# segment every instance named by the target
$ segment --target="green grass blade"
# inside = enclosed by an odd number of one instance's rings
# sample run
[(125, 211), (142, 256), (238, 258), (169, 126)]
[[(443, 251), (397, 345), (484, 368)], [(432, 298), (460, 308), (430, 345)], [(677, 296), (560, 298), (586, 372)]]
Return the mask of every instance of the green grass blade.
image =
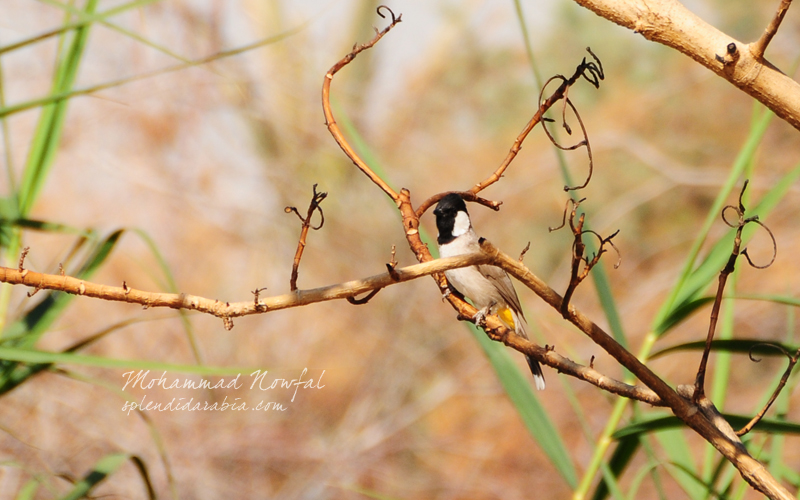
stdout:
[[(681, 420), (674, 416), (659, 416), (640, 422), (627, 425), (614, 433), (613, 438), (618, 440), (633, 436), (641, 436), (647, 434), (655, 433), (672, 429), (679, 430), (685, 428), (685, 424)], [(752, 432), (758, 432), (788, 434), (794, 435), (800, 433), (800, 424), (769, 418), (763, 418)], [(733, 428), (739, 428), (745, 425), (751, 420), (751, 416), (731, 414), (724, 413), (723, 416), (730, 424)]]
[(470, 323), (470, 330), (485, 353), (510, 399), (517, 409), (523, 421), (534, 440), (538, 442), (542, 450), (548, 457), (550, 461), (571, 488), (575, 488), (578, 482), (577, 475), (569, 454), (558, 432), (533, 391), (529, 374), (524, 375), (511, 359), (507, 348), (503, 344), (490, 340), (484, 332), (476, 328)]
[(703, 499), (707, 490), (704, 484), (687, 471), (694, 471), (698, 470), (694, 458), (683, 430), (683, 426), (680, 428), (664, 430), (654, 435), (661, 447), (667, 454), (670, 458), (670, 462), (677, 467), (673, 468), (666, 468), (670, 474), (679, 484), (688, 497), (694, 500), (699, 500)]
[[(751, 353), (755, 356), (776, 356), (785, 357), (785, 355), (770, 345), (778, 346), (790, 352), (796, 351), (798, 347), (792, 345), (779, 342), (768, 341), (758, 338), (742, 338), (738, 339), (723, 339), (713, 340), (711, 346), (712, 351), (745, 354)], [(703, 351), (705, 347), (705, 341), (695, 341), (671, 346), (653, 353), (649, 358), (652, 359), (676, 352), (685, 351)]]
[[(639, 437), (634, 435), (619, 440), (608, 461), (608, 467), (614, 478), (619, 478), (628, 465), (640, 446), (640, 442)], [(609, 481), (604, 478), (597, 486), (591, 500), (602, 500), (606, 498), (610, 492), (609, 487)]]
[[(56, 155), (66, 115), (68, 100), (62, 99), (43, 107), (26, 164), (18, 195), (19, 201), (19, 213), (24, 216), (28, 214), (44, 184), (50, 167)], [(53, 86), (52, 93), (61, 94), (69, 91), (73, 87), (89, 34), (90, 23), (76, 29), (65, 58), (58, 65)], [(96, 9), (97, 0), (88, 0), (84, 11), (90, 14)]]
[(727, 179), (712, 205), (700, 230), (697, 237), (690, 250), (682, 271), (670, 295), (664, 303), (654, 319), (652, 330), (657, 331), (666, 318), (670, 315), (692, 272), (702, 246), (706, 239), (712, 226), (717, 220), (722, 209), (744, 170), (752, 160), (769, 124), (774, 116), (771, 112), (765, 111), (752, 125), (748, 137), (734, 162), (732, 169)]
[(28, 481), (19, 491), (16, 497), (16, 500), (33, 500), (40, 485), (39, 481), (35, 478)]
[(195, 374), (211, 376), (228, 376), (243, 373), (251, 373), (260, 368), (236, 367), (220, 367), (188, 365), (146, 360), (124, 359), (116, 359), (99, 356), (86, 355), (69, 352), (51, 352), (38, 350), (9, 347), (0, 347), (0, 360), (11, 361), (30, 364), (45, 364), (49, 365), (58, 364), (88, 366), (113, 369), (128, 368), (139, 370), (148, 370)]
[(69, 493), (61, 498), (61, 500), (78, 500), (87, 496), (98, 484), (117, 471), (121, 465), (131, 457), (127, 454), (123, 453), (114, 453), (105, 456), (97, 462), (92, 471), (85, 475), (84, 478), (77, 482)]
[(35, 107), (45, 107), (51, 104), (65, 101), (73, 97), (91, 94), (106, 89), (121, 86), (125, 84), (204, 64), (224, 58), (234, 56), (267, 45), (279, 42), (303, 30), (311, 21), (306, 21), (298, 26), (280, 33), (237, 48), (223, 51), (198, 59), (135, 75), (80, 89), (55, 91), (45, 97), (7, 106), (0, 108), (0, 119)]
[[(149, 249), (151, 253), (156, 259), (162, 274), (166, 282), (162, 288), (171, 293), (180, 293), (177, 286), (168, 263), (162, 254), (154, 240), (145, 231), (135, 228), (130, 230), (142, 239)], [(180, 309), (178, 313), (194, 357), (198, 364), (203, 364), (203, 360), (188, 313), (185, 309)]]
[[(736, 230), (731, 229), (726, 235), (717, 242), (702, 263), (683, 282), (681, 288), (675, 296), (675, 309), (684, 307), (702, 293), (724, 267), (730, 255)], [(758, 215), (763, 222), (775, 207), (785, 196), (791, 187), (800, 177), (800, 163), (769, 190), (755, 207), (748, 209), (748, 215)], [(751, 240), (756, 232), (761, 229), (749, 224), (742, 233), (742, 240), (743, 244)], [(654, 331), (663, 333), (667, 331), (662, 323), (655, 324)], [(672, 309), (666, 312), (665, 318), (670, 316)]]
[(77, 21), (65, 23), (58, 28), (6, 46), (0, 47), (0, 55), (25, 47), (78, 28), (84, 27), (95, 22), (101, 22), (115, 15), (131, 9), (141, 7), (160, 0), (139, 0), (118, 6), (96, 14), (86, 14), (85, 12), (68, 5), (52, 0), (39, 0), (67, 11), (77, 17)]

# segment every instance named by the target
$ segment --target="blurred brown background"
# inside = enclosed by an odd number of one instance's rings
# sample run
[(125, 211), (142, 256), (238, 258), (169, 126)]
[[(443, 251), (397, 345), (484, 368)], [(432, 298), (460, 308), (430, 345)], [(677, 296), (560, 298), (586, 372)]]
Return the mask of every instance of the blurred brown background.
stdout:
[[(365, 307), (332, 302), (235, 320), (232, 332), (212, 317), (189, 315), (202, 359), (208, 365), (268, 369), (269, 378), (297, 378), (305, 367), (324, 389), (261, 394), (256, 391), (133, 391), (135, 396), (165, 402), (175, 396), (209, 400), (277, 401), (286, 412), (148, 412), (164, 444), (168, 469), (143, 418), (122, 412), (123, 371), (70, 366), (69, 370), (107, 383), (107, 388), (48, 372), (0, 399), (0, 458), (23, 466), (0, 468), (0, 498), (12, 498), (31, 474), (83, 476), (106, 452), (126, 451), (143, 458), (160, 496), (186, 498), (364, 498), (356, 489), (376, 490), (392, 498), (566, 498), (571, 492), (529, 436), (477, 344), (427, 278), (384, 290)], [(121, 227), (141, 229), (150, 234), (169, 263), (182, 292), (228, 301), (251, 300), (254, 288), (267, 287), (268, 296), (286, 293), (300, 223), (282, 210), (288, 204), (305, 211), (314, 182), (327, 193), (324, 229), (311, 233), (300, 271), (299, 287), (311, 288), (381, 273), (395, 244), (401, 265), (413, 264), (393, 205), (344, 156), (326, 130), (320, 106), (321, 79), (332, 64), (386, 23), (374, 14), (375, 2), (168, 0), (116, 16), (111, 21), (190, 60), (299, 28), (279, 41), (231, 58), (126, 84), (72, 100), (61, 149), (33, 218), (108, 232)], [(597, 91), (582, 83), (571, 94), (586, 123), (595, 153), (595, 177), (583, 194), (592, 227), (605, 234), (621, 229), (615, 241), (624, 256), (621, 269), (608, 272), (634, 352), (676, 278), (687, 251), (748, 132), (753, 106), (750, 98), (690, 60), (605, 21), (567, 1), (523, 1), (535, 57), (543, 76), (571, 73), (590, 45), (606, 66), (606, 80)], [(513, 2), (439, 1), (391, 2), (404, 21), (371, 51), (361, 55), (332, 82), (337, 111), (353, 120), (392, 186), (409, 188), (416, 203), (440, 191), (466, 189), (495, 169), (534, 110), (539, 90), (530, 67)], [(558, 290), (568, 281), (570, 235), (546, 230), (559, 223), (566, 198), (554, 149), (537, 127), (504, 178), (484, 195), (504, 202), (500, 213), (472, 207), (475, 229), (513, 256), (531, 241), (525, 264)], [(86, 350), (86, 354), (187, 364), (196, 363), (177, 313), (79, 298), (38, 347), (58, 350), (122, 320), (136, 319)], [(85, 87), (170, 66), (180, 61), (105, 26), (94, 26), (77, 84)], [(561, 388), (572, 385), (589, 416), (591, 432), (599, 433), (615, 400), (589, 386), (546, 370), (548, 389), (539, 396), (570, 448), (580, 474), (595, 446), (585, 438)], [(737, 286), (744, 293), (799, 293), (798, 185), (768, 219), (780, 246), (776, 265), (765, 271), (745, 269)], [(48, 93), (57, 41), (51, 39), (2, 57), (6, 103), (19, 103)], [(619, 378), (620, 368), (531, 294), (519, 288), (530, 322), (564, 354)], [(93, 282), (160, 290), (163, 276), (145, 243), (129, 232)], [(742, 40), (756, 39), (774, 11), (774, 2), (698, 0), (687, 5), (722, 30)], [(800, 159), (798, 131), (775, 119), (760, 149), (751, 193), (757, 199)], [(2, 0), (0, 44), (6, 45), (61, 25), (64, 11), (43, 2)], [(749, 414), (763, 387), (783, 365), (773, 357), (757, 365), (737, 356), (726, 411)], [(787, 332), (786, 308), (746, 300), (736, 306), (736, 336), (781, 340)], [(28, 232), (28, 268), (55, 273), (74, 237)], [(766, 56), (788, 73), (799, 55), (800, 18), (791, 10)], [(22, 169), (38, 109), (9, 118), (12, 169)], [(96, 492), (110, 498), (145, 498), (135, 467), (128, 463)], [(692, 381), (697, 352), (661, 358), (651, 365), (673, 384)], [(663, 340), (663, 346), (705, 337), (706, 311)], [(602, 325), (607, 324), (588, 280), (573, 302)], [(573, 178), (583, 178), (587, 168), (583, 153), (567, 154)], [(800, 470), (797, 438), (788, 439), (787, 460)], [(754, 257), (768, 258), (769, 242), (753, 243)], [(15, 290), (12, 312), (28, 302), (23, 289)], [(52, 477), (53, 496), (68, 490), (67, 482)], [(789, 417), (800, 421), (797, 393)], [(640, 498), (656, 498), (656, 492), (645, 484)], [(432, 235), (436, 229), (430, 214), (422, 222)], [(665, 488), (680, 498), (680, 491), (665, 477)], [(717, 238), (726, 229), (720, 220), (711, 234)], [(175, 491), (171, 493), (166, 471), (172, 469)], [(122, 3), (101, 1), (102, 11)], [(200, 377), (169, 372), (169, 378)]]

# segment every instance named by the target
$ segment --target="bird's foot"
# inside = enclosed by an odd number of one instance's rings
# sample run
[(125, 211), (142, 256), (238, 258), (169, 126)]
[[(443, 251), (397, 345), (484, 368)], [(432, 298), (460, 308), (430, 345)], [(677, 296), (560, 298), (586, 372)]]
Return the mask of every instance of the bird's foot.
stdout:
[(473, 316), (473, 320), (476, 325), (482, 327), (485, 325), (485, 321), (486, 317), (489, 313), (490, 308), (487, 306), (477, 311), (477, 313)]

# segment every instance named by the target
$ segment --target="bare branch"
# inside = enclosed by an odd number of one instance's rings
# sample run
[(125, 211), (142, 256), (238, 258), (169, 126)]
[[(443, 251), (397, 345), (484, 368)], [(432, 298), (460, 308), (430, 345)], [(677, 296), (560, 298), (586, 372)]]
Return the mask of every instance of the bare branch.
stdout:
[[(611, 240), (618, 234), (619, 230), (605, 238), (592, 230), (584, 230), (585, 213), (580, 214), (576, 225), (576, 211), (585, 198), (577, 201), (570, 198), (565, 207), (562, 224), (556, 228), (549, 228), (550, 232), (563, 228), (568, 220), (573, 236), (571, 274), (569, 283), (561, 304), (560, 310), (563, 317), (567, 318), (569, 314), (569, 304), (572, 296), (577, 287), (588, 275), (591, 270), (599, 261), (602, 255), (607, 252), (606, 245), (611, 245), (619, 256), (618, 261), (614, 266), (615, 269), (619, 267), (621, 260), (620, 252)], [(583, 239), (583, 234), (593, 234), (599, 241), (599, 248), (596, 254), (590, 259), (585, 254), (585, 246)], [(567, 210), (571, 202), (573, 207), (567, 219)], [(580, 268), (583, 263), (583, 269)]]
[(503, 202), (490, 200), (479, 197), (475, 194), (469, 191), (463, 192), (449, 191), (434, 195), (426, 200), (417, 208), (416, 213), (417, 217), (421, 217), (431, 207), (447, 195), (453, 193), (457, 193), (466, 201), (475, 202), (498, 212)]
[[(662, 44), (682, 52), (762, 103), (795, 128), (800, 129), (800, 85), (761, 57), (757, 57), (749, 50), (742, 50), (750, 46), (718, 30), (690, 11), (677, 0), (574, 0), (578, 4), (615, 23), (628, 28), (648, 39)], [(733, 43), (737, 59), (728, 64), (718, 61), (716, 55), (728, 52), (727, 47)]]
[[(731, 227), (736, 227), (736, 232), (732, 252), (725, 267), (720, 272), (717, 292), (710, 316), (709, 326), (704, 350), (696, 376), (694, 394), (695, 402), (704, 397), (704, 386), (707, 364), (710, 353), (722, 300), (728, 276), (735, 270), (735, 263), (741, 252), (741, 235), (745, 225), (751, 222), (757, 222), (768, 231), (772, 239), (775, 253), (771, 262), (766, 267), (770, 265), (774, 260), (777, 250), (776, 243), (771, 231), (760, 223), (757, 216), (745, 218), (745, 209), (742, 199), (750, 180), (745, 180), (739, 195), (738, 206), (729, 205), (723, 208), (721, 215), (724, 222)], [(735, 224), (727, 220), (725, 213), (729, 210), (735, 210), (738, 216), (738, 220)], [(748, 261), (752, 264), (748, 256)]]
[(741, 436), (751, 431), (756, 424), (761, 420), (785, 386), (794, 367), (800, 359), (800, 348), (794, 355), (790, 355), (786, 350), (779, 346), (772, 344), (766, 344), (783, 352), (788, 357), (789, 361), (788, 365), (778, 385), (769, 400), (758, 414), (753, 417), (743, 428), (736, 432), (736, 436)]
[(386, 34), (402, 20), (402, 15), (395, 17), (394, 13), (387, 7), (382, 5), (377, 8), (378, 15), (385, 17), (382, 11), (388, 11), (391, 15), (391, 22), (384, 30), (377, 32), (374, 38), (365, 44), (354, 46), (353, 50), (329, 69), (324, 78), (322, 92), (322, 104), (327, 128), (340, 147), (359, 169), (364, 173), (389, 196), (397, 203), (399, 199), (399, 195), (365, 163), (350, 145), (345, 138), (334, 118), (330, 103), (330, 87), (334, 75), (353, 60), (359, 53), (372, 47)]
[(20, 255), (20, 256), (18, 264), (18, 269), (21, 273), (24, 269), (24, 261), (30, 250), (30, 247), (26, 246), (27, 247), (24, 247)]
[[(585, 57), (572, 76), (568, 79), (560, 75), (553, 78), (562, 80), (561, 84), (552, 95), (546, 99), (542, 100), (543, 92), (539, 98), (539, 107), (537, 111), (515, 140), (509, 152), (498, 168), (486, 179), (472, 187), (469, 192), (476, 194), (498, 181), (520, 150), (523, 142), (535, 125), (543, 120), (544, 113), (560, 100), (566, 97), (570, 87), (582, 77), (596, 87), (604, 77), (602, 67), (594, 54), (587, 48), (589, 52), (598, 63), (587, 62)], [(541, 92), (547, 87), (546, 83)]]
[[(288, 206), (284, 209), (286, 213), (295, 213), (302, 222), (301, 231), (295, 256), (293, 262), (292, 271), (290, 279), (290, 290), (293, 291), (297, 290), (297, 281), (300, 261), (306, 245), (307, 236), (309, 229), (320, 230), (324, 224), (324, 214), (320, 205), (327, 196), (327, 192), (317, 193), (317, 184), (314, 184), (312, 198), (305, 218), (300, 215), (296, 207), (292, 207)], [(320, 216), (320, 224), (312, 227), (311, 222), (314, 212), (318, 212)]]
[[(720, 428), (719, 423), (711, 419), (687, 398), (681, 396), (633, 355), (616, 342), (613, 338), (572, 306), (568, 320), (635, 375), (647, 387), (655, 392), (674, 414), (704, 438), (735, 466), (745, 480), (753, 487), (771, 498), (788, 500), (793, 498), (783, 486), (755, 459), (744, 448), (739, 441), (728, 436), (725, 429)], [(484, 239), (481, 243), (482, 251), (492, 256), (492, 263), (508, 272), (557, 310), (561, 308), (561, 297), (545, 283), (515, 259), (501, 252)], [(499, 320), (490, 315), (487, 319), (487, 326), (491, 328), (504, 328)], [(538, 360), (546, 363), (544, 353), (525, 352)], [(472, 308), (464, 311), (465, 316), (476, 311)]]
[(130, 287), (126, 282), (122, 288), (93, 283), (73, 277), (39, 273), (27, 270), (20, 271), (12, 268), (0, 267), (0, 283), (4, 283), (65, 292), (75, 295), (142, 305), (145, 308), (162, 307), (193, 310), (213, 315), (222, 319), (262, 313), (282, 309), (301, 306), (313, 303), (352, 297), (384, 287), (455, 268), (488, 263), (490, 258), (484, 255), (473, 255), (441, 259), (394, 270), (394, 277), (387, 272), (361, 279), (309, 290), (297, 290), (289, 294), (248, 301), (231, 303), (187, 294), (177, 294), (141, 291)]
[(763, 56), (768, 45), (776, 33), (791, 3), (791, 0), (782, 0), (775, 15), (763, 34), (756, 42), (752, 44), (750, 49), (753, 56), (757, 59), (763, 59)]

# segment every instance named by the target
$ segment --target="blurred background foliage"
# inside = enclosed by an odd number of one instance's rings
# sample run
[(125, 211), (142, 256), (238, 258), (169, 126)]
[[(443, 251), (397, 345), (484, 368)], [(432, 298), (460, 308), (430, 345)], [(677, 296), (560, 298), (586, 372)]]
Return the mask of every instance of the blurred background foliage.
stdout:
[[(385, 289), (366, 306), (326, 303), (235, 320), (232, 332), (210, 317), (39, 293), (30, 299), (22, 287), (0, 287), (0, 391), (0, 498), (76, 498), (90, 490), (93, 496), (201, 498), (532, 498), (603, 497), (628, 498), (758, 498), (693, 432), (659, 427), (665, 412), (622, 403), (586, 384), (547, 371), (548, 390), (532, 395), (522, 356), (490, 343), (474, 341), (427, 279)], [(31, 247), (24, 264), (35, 271), (86, 276), (95, 282), (154, 291), (178, 291), (228, 301), (249, 300), (257, 287), (274, 296), (286, 292), (300, 224), (283, 207), (306, 208), (313, 183), (326, 192), (324, 229), (310, 233), (297, 284), (309, 289), (382, 272), (395, 244), (401, 266), (412, 263), (394, 206), (343, 156), (324, 126), (320, 103), (321, 79), (332, 64), (383, 25), (371, 0), (338, 1), (220, 0), (57, 1), (3, 0), (0, 21), (0, 110), (2, 165), (0, 224), (3, 266), (16, 267), (22, 247)], [(621, 268), (605, 263), (608, 289), (585, 282), (572, 302), (642, 355), (704, 338), (709, 307), (695, 303), (717, 279), (713, 268), (692, 294), (672, 300), (683, 269), (693, 270), (729, 230), (717, 217), (703, 227), (715, 200), (733, 203), (744, 175), (751, 177), (747, 207), (771, 206), (767, 221), (780, 247), (775, 265), (762, 272), (739, 265), (730, 294), (774, 299), (726, 301), (719, 336), (798, 344), (796, 306), (800, 292), (797, 167), (800, 151), (797, 131), (775, 118), (770, 123), (750, 98), (680, 54), (646, 41), (564, 0), (505, 2), (435, 0), (390, 3), (404, 21), (374, 48), (358, 57), (333, 82), (334, 110), (351, 138), (394, 187), (408, 187), (416, 203), (440, 191), (466, 189), (495, 169), (536, 107), (541, 75), (571, 74), (589, 45), (605, 64), (606, 80), (598, 91), (580, 83), (570, 94), (583, 116), (595, 154), (595, 178), (581, 194), (591, 227), (606, 235), (620, 228)], [(472, 208), (476, 230), (513, 256), (531, 241), (525, 263), (558, 290), (569, 280), (570, 235), (546, 230), (560, 222), (565, 200), (560, 156), (536, 128), (504, 178), (483, 194), (504, 203), (500, 212)], [(733, 348), (712, 357), (715, 402), (726, 413), (751, 415), (770, 391), (786, 362), (775, 356), (756, 364)], [(254, 366), (269, 370), (272, 378), (322, 377), (320, 390), (260, 393), (250, 389), (201, 391), (123, 389), (125, 372), (145, 368), (172, 378), (247, 375)], [(749, 448), (794, 492), (800, 484), (800, 443), (790, 423), (800, 421), (795, 376), (770, 414), (773, 433), (753, 433)], [(608, 356), (519, 286), (537, 340), (618, 379), (625, 374)], [(695, 0), (687, 5), (713, 25), (742, 40), (755, 40), (774, 13), (774, 2)], [(208, 401), (279, 402), (284, 412), (122, 412), (123, 404), (144, 398), (165, 403), (176, 396)], [(800, 55), (800, 20), (791, 10), (766, 56), (790, 75)], [(655, 358), (650, 365), (672, 384), (691, 383), (700, 353), (682, 349)], [(581, 152), (563, 155), (572, 178), (583, 179), (587, 164)], [(761, 263), (769, 258), (769, 241), (756, 238), (750, 251)], [(499, 379), (494, 369), (510, 361), (511, 371)], [(435, 235), (432, 214), (422, 224)]]

